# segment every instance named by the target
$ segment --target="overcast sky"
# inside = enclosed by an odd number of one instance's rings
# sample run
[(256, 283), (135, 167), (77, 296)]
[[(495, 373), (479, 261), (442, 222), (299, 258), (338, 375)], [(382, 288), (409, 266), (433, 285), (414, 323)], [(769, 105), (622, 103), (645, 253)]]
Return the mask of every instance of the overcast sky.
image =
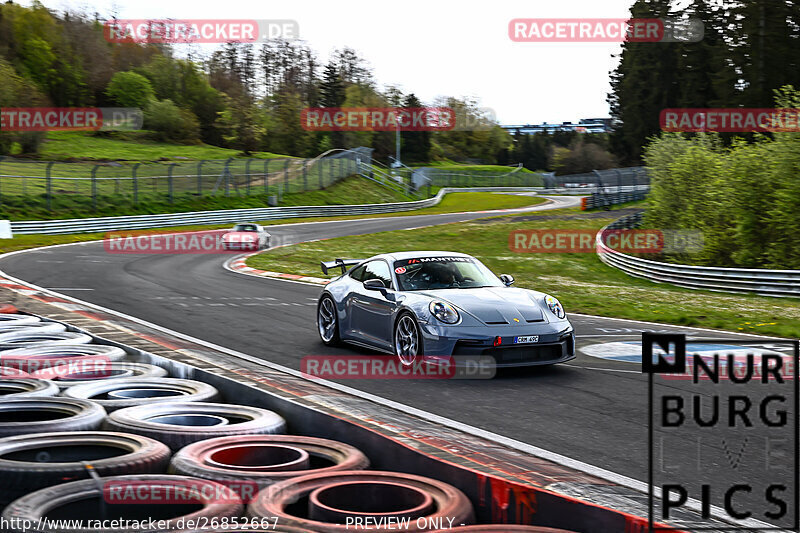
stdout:
[[(221, 2), (178, 0), (41, 0), (45, 6), (59, 11), (68, 8), (109, 17), (114, 13), (121, 18), (139, 19), (162, 18), (191, 19), (293, 19), (299, 22), (300, 36), (325, 61), (336, 47), (351, 46), (369, 61), (379, 85), (397, 84), (406, 92), (415, 92), (426, 104), (441, 95), (477, 97), (482, 106), (493, 109), (502, 124), (574, 121), (578, 119), (608, 116), (609, 73), (616, 65), (620, 45), (612, 43), (514, 43), (507, 36), (508, 21), (515, 18), (625, 18), (633, 0), (407, 0), (400, 2), (377, 0), (347, 0), (340, 2), (321, 0), (260, 1), (250, 0), (225, 0)], [(206, 50), (216, 45), (202, 45)]]

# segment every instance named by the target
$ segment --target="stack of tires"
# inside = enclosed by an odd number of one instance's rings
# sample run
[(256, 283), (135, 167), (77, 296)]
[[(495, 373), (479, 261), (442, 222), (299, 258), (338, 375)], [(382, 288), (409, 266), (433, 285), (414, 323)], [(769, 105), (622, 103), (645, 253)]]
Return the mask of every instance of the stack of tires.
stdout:
[[(414, 475), (368, 470), (369, 460), (361, 451), (347, 444), (325, 439), (287, 434), (286, 421), (274, 411), (226, 402), (216, 387), (198, 381), (169, 377), (163, 368), (132, 361), (122, 347), (93, 344), (90, 335), (68, 331), (64, 325), (21, 314), (0, 312), (0, 505), (8, 533), (91, 531), (95, 532), (224, 531), (335, 532), (367, 528), (376, 531), (434, 531), (475, 523), (473, 507), (462, 491), (441, 481)], [(483, 526), (462, 531), (507, 531), (556, 532), (524, 526)], [(82, 521), (82, 525), (54, 526), (56, 520)], [(41, 529), (29, 529), (44, 519), (52, 521)]]

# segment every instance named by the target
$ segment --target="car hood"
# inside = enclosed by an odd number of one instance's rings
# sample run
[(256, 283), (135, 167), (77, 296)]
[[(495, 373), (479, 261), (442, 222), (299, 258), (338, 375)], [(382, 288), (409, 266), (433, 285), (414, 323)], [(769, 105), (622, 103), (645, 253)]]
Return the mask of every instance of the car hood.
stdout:
[(449, 302), (487, 324), (521, 324), (544, 321), (544, 314), (539, 304), (533, 299), (545, 296), (539, 293), (523, 289), (500, 287), (484, 287), (471, 289), (444, 289), (424, 291), (423, 294), (433, 299), (439, 299)]

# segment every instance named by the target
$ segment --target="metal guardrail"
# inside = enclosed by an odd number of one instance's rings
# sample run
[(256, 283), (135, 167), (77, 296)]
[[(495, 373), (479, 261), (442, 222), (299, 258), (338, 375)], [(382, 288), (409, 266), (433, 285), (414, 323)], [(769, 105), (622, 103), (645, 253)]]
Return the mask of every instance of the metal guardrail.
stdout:
[(764, 296), (779, 297), (800, 297), (800, 270), (778, 270), (708, 267), (665, 263), (645, 259), (621, 253), (610, 248), (603, 243), (601, 237), (602, 232), (607, 229), (628, 229), (636, 227), (641, 223), (642, 213), (636, 213), (619, 219), (597, 232), (596, 243), (598, 256), (605, 264), (621, 270), (629, 275), (661, 283), (668, 283), (686, 288), (737, 293), (753, 293)]
[(610, 206), (635, 201), (643, 200), (649, 192), (650, 185), (633, 185), (631, 186), (609, 187), (591, 189), (591, 195), (587, 197), (584, 206), (587, 209)]
[(297, 206), (239, 209), (162, 214), (91, 218), (10, 222), (13, 234), (59, 234), (92, 233), (189, 225), (234, 223), (243, 221), (270, 220), (289, 218), (373, 214), (379, 214), (413, 210), (437, 205), (448, 192), (513, 191), (535, 191), (536, 189), (524, 187), (481, 187), (476, 188), (441, 188), (434, 197), (416, 201), (375, 204), (307, 206)]

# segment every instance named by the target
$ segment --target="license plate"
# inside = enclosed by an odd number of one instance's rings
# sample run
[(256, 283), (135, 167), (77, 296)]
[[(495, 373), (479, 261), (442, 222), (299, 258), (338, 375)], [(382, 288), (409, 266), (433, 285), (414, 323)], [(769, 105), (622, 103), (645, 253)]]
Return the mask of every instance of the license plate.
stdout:
[(518, 337), (514, 337), (514, 344), (533, 343), (534, 343), (538, 342), (539, 338), (539, 336), (516, 336)]

